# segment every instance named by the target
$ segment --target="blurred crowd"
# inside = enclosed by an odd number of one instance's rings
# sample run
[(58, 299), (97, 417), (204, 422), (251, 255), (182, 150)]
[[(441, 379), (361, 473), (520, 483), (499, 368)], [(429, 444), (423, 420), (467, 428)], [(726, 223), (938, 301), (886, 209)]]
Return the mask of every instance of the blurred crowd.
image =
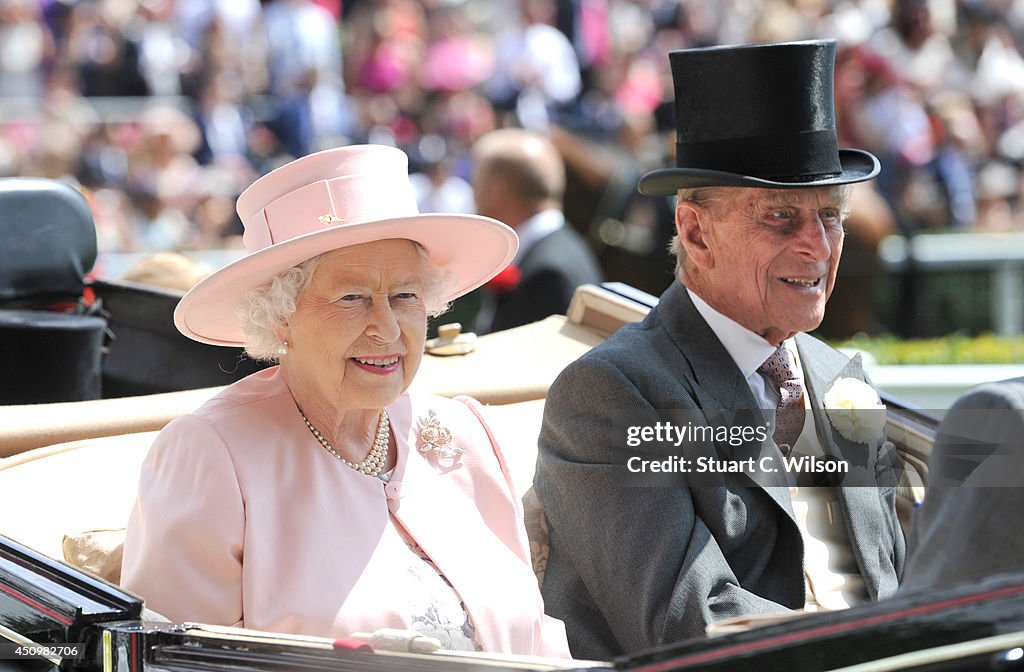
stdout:
[(840, 43), (836, 71), (837, 116), (843, 144), (870, 149), (883, 160), (883, 175), (859, 206), (868, 239), (884, 231), (1024, 229), (1020, 200), (1024, 152), (1024, 0), (288, 0), (0, 0), (0, 175), (40, 175), (72, 182), (92, 203), (102, 251), (184, 250), (237, 245), (240, 231), (233, 200), (254, 178), (295, 156), (341, 144), (364, 142), (392, 144), (408, 151), (423, 210), (474, 211), (469, 151), (477, 137), (497, 127), (518, 126), (547, 134), (565, 157), (569, 173), (565, 216), (596, 247), (609, 280), (623, 280), (655, 292), (657, 282), (643, 277), (644, 268), (655, 268), (664, 284), (665, 244), (672, 226), (669, 206), (635, 195), (636, 178), (646, 170), (670, 164), (674, 133), (671, 82), (666, 54), (672, 48), (832, 37)]

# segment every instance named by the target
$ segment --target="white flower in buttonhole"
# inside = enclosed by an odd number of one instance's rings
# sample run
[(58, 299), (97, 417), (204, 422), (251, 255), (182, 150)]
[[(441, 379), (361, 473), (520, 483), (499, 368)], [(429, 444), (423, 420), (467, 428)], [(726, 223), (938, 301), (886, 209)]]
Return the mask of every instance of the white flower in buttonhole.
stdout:
[(846, 377), (837, 379), (824, 396), (825, 410), (832, 424), (843, 437), (853, 442), (869, 444), (882, 437), (886, 420), (885, 407), (875, 389), (859, 379)]

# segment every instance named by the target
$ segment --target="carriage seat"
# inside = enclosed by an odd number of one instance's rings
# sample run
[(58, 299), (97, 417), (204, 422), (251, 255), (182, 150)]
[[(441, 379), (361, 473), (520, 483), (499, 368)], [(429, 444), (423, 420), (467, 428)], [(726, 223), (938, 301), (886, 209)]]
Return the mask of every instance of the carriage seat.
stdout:
[(90, 206), (80, 192), (61, 181), (37, 177), (0, 177), (0, 283), (0, 338), (5, 350), (4, 383), (0, 388), (0, 404), (26, 404), (95, 399), (101, 396), (100, 368), (106, 332), (106, 320), (91, 311), (85, 299), (87, 276), (97, 257), (96, 233)]

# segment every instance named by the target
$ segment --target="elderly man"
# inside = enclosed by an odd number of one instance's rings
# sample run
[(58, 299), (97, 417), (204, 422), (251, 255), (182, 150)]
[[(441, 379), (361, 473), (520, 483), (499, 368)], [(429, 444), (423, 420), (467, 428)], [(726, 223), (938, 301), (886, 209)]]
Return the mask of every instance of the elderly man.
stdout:
[[(844, 607), (895, 593), (906, 549), (894, 506), (895, 455), (882, 433), (885, 412), (859, 364), (805, 333), (820, 324), (840, 260), (850, 184), (875, 177), (880, 165), (869, 152), (837, 149), (832, 92), (834, 41), (684, 50), (669, 54), (676, 89), (677, 167), (647, 173), (638, 186), (645, 195), (678, 195), (675, 216), (678, 278), (642, 323), (627, 326), (564, 370), (549, 391), (540, 440), (535, 488), (549, 520), (551, 546), (543, 587), (547, 612), (565, 621), (574, 656), (599, 659), (706, 634), (708, 627), (759, 615)], [(869, 407), (857, 423), (825, 408), (835, 406)]]

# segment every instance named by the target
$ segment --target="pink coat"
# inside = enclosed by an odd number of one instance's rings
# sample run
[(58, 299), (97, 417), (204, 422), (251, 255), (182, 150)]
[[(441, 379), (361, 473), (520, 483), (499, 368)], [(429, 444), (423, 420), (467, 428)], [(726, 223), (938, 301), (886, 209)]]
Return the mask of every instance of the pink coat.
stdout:
[[(131, 516), (124, 548), (122, 586), (145, 597), (147, 606), (175, 621), (192, 621), (330, 637), (387, 627), (410, 627), (392, 606), (406, 598), (397, 578), (407, 565), (396, 565), (395, 543), (402, 543), (388, 517), (398, 520), (455, 588), (472, 620), (478, 642), (485, 651), (552, 656), (569, 656), (563, 624), (546, 616), (531, 564), (520, 499), (514, 494), (505, 460), (473, 401), (406, 393), (388, 408), (398, 448), (397, 464), (389, 484), (357, 473), (326, 452), (309, 433), (277, 368), (270, 368), (231, 385), (192, 414), (175, 419), (158, 436), (142, 468), (137, 502)], [(451, 469), (416, 448), (423, 445), (417, 420), (433, 409), (465, 452)]]

